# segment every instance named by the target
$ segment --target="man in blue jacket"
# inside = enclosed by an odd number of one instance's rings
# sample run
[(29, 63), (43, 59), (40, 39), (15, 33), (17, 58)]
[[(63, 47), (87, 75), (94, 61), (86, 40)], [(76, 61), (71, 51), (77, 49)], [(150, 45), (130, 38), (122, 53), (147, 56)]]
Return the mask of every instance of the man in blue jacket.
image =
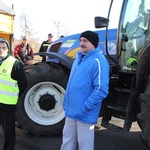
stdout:
[(71, 72), (66, 91), (63, 105), (65, 112), (66, 118), (64, 127), (63, 132), (63, 142), (60, 150), (76, 150), (77, 141), (79, 146), (79, 150), (94, 150), (94, 126), (97, 122), (102, 102), (104, 98), (108, 95), (109, 85), (109, 66), (108, 62), (103, 54), (101, 54), (98, 45), (99, 39), (98, 34), (92, 31), (86, 31), (80, 34), (80, 43), (81, 51), (78, 52), (73, 64)]

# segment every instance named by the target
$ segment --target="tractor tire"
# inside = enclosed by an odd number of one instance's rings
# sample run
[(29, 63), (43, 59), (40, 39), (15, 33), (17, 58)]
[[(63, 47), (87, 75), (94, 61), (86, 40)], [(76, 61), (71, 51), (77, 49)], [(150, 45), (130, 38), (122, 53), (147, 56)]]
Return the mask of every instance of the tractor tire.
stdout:
[(140, 112), (137, 116), (137, 122), (139, 125), (142, 131), (141, 138), (141, 139), (145, 145), (149, 148), (150, 148), (150, 78), (147, 82), (146, 88), (144, 93), (141, 93), (139, 97), (140, 111)]
[(64, 98), (64, 95), (69, 76), (70, 72), (71, 71), (64, 66), (56, 63), (45, 63), (41, 62), (36, 64), (25, 67), (25, 71), (28, 83), (28, 86), (24, 93), (20, 96), (17, 106), (16, 115), (17, 124), (23, 129), (29, 132), (30, 133), (37, 135), (47, 135), (45, 136), (61, 135), (64, 124), (65, 114), (64, 116), (64, 111), (62, 106)]

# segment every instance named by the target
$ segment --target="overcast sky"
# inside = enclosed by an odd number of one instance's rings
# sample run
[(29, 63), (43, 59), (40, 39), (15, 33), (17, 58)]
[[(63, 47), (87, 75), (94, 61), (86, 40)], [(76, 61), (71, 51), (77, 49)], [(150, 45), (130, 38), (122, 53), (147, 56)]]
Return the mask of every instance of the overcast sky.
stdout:
[[(37, 33), (38, 33), (37, 36), (42, 39), (47, 38), (47, 34), (49, 33), (53, 33), (55, 39), (56, 30), (53, 22), (56, 21), (60, 21), (62, 26), (63, 26), (63, 32), (60, 34), (68, 34), (68, 35), (82, 32), (86, 30), (96, 30), (94, 26), (94, 17), (97, 16), (102, 16), (106, 17), (107, 15), (110, 0), (57, 0), (7, 0), (0, 0), (1, 1), (11, 7), (13, 3), (16, 16), (15, 17), (15, 32), (14, 36), (17, 36), (17, 32), (18, 18), (22, 13), (29, 15), (29, 20), (31, 20)], [(118, 12), (121, 6), (120, 4), (122, 0), (115, 0), (119, 3), (114, 4), (117, 6), (115, 11), (113, 13), (113, 18), (111, 21), (111, 28), (117, 28), (117, 19), (119, 14)]]

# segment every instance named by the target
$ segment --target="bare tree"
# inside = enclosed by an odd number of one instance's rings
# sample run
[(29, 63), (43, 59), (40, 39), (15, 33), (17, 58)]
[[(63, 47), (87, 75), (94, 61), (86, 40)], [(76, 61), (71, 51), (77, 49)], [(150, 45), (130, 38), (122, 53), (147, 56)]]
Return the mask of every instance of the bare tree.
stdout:
[(28, 15), (24, 13), (24, 15), (23, 13), (20, 17), (20, 30), (21, 36), (25, 36), (29, 38), (33, 38), (33, 33), (32, 35), (33, 30), (32, 29), (32, 25), (30, 24), (32, 24), (30, 20), (28, 18), (30, 17)]
[(57, 38), (61, 37), (60, 36), (61, 31), (62, 33), (62, 25), (60, 21), (54, 21), (54, 23), (56, 30), (57, 34)]
[[(39, 39), (38, 41), (36, 34), (37, 36), (37, 34), (33, 27), (34, 24), (33, 23), (30, 19), (29, 15), (28, 15), (24, 13), (22, 13), (18, 19), (19, 19), (18, 30), (20, 34), (20, 37), (26, 36), (29, 42), (29, 43), (32, 47), (35, 53), (36, 52), (39, 50), (40, 43), (39, 45)], [(17, 43), (16, 44), (19, 42), (21, 41), (19, 40), (20, 41), (16, 40)], [(22, 39), (21, 37), (20, 39)]]
[(62, 35), (66, 36), (68, 33), (67, 28), (66, 30), (63, 24), (60, 20), (56, 21), (53, 22), (55, 26), (56, 30), (57, 38), (60, 38), (61, 34)]

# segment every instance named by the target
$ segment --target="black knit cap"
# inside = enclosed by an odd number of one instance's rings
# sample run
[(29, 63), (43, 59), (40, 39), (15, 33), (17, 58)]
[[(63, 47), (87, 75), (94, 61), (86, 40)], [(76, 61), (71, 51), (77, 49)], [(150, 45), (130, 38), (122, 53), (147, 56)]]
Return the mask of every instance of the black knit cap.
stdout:
[(54, 34), (50, 33), (47, 35), (53, 37), (53, 35)]
[(3, 38), (0, 38), (0, 42), (1, 42), (6, 44), (8, 49), (10, 48), (9, 44), (7, 40)]
[(82, 33), (81, 32), (80, 38), (83, 37), (90, 41), (95, 47), (96, 49), (97, 47), (99, 42), (99, 38), (97, 33), (92, 31), (88, 31), (90, 30), (86, 31)]

